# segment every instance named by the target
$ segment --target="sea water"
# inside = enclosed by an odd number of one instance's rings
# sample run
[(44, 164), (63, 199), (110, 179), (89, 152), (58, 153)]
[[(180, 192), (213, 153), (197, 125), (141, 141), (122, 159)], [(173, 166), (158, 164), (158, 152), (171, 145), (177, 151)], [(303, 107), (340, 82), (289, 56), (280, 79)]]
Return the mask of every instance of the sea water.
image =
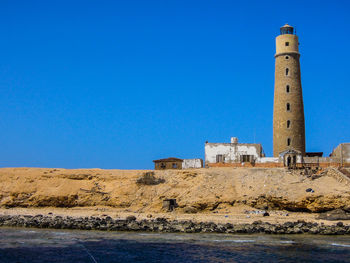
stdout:
[(112, 232), (90, 231), (49, 230), (10, 228), (0, 228), (0, 262), (90, 262), (214, 262), (350, 262), (350, 236), (342, 236), (298, 235), (273, 235), (203, 234), (150, 233), (136, 232)]

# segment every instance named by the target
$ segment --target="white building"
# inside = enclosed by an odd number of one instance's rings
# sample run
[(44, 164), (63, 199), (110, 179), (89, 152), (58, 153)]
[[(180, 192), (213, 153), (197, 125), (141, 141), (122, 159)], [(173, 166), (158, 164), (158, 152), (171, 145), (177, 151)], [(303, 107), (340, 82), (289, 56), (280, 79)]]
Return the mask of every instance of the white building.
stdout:
[(212, 163), (236, 163), (249, 162), (253, 163), (265, 156), (264, 155), (263, 150), (261, 144), (256, 144), (238, 143), (238, 139), (234, 137), (231, 138), (231, 143), (212, 143), (206, 142), (205, 147), (205, 164), (206, 166)]
[(201, 159), (183, 159), (182, 165), (182, 169), (198, 168), (202, 168), (203, 166), (203, 160)]

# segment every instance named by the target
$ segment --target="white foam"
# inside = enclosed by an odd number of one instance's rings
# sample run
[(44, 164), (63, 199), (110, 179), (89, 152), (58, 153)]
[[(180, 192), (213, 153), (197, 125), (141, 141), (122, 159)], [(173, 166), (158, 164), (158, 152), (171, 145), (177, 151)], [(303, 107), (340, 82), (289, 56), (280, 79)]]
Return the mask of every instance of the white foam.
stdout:
[(31, 230), (22, 230), (18, 232), (25, 233), (37, 233), (37, 231)]
[(330, 244), (333, 246), (346, 247), (350, 247), (350, 245), (348, 244), (343, 244), (335, 243)]
[(70, 233), (60, 232), (55, 232), (54, 234), (58, 236), (62, 236), (67, 235)]
[(288, 240), (284, 241), (280, 241), (280, 243), (287, 244), (292, 244), (296, 243), (296, 242)]
[(227, 242), (240, 243), (244, 243), (255, 242), (255, 240), (212, 240), (215, 242)]

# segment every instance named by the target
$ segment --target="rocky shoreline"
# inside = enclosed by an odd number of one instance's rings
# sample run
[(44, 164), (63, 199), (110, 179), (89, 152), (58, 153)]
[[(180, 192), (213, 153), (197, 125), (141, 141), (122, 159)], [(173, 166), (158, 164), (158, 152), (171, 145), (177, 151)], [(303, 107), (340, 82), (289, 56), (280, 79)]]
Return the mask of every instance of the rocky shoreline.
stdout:
[(328, 225), (308, 222), (301, 220), (294, 222), (286, 222), (282, 224), (273, 224), (261, 221), (255, 221), (251, 224), (238, 224), (206, 222), (194, 222), (190, 220), (174, 220), (170, 221), (165, 218), (161, 218), (137, 220), (135, 216), (130, 216), (124, 219), (114, 219), (108, 216), (104, 217), (70, 217), (38, 215), (0, 215), (0, 227), (18, 227), (39, 228), (62, 229), (89, 230), (112, 231), (133, 231), (156, 232), (179, 233), (230, 233), (234, 234), (238, 233), (247, 234), (263, 233), (268, 234), (302, 234), (341, 235), (350, 234), (350, 225), (346, 225), (341, 222), (332, 225)]

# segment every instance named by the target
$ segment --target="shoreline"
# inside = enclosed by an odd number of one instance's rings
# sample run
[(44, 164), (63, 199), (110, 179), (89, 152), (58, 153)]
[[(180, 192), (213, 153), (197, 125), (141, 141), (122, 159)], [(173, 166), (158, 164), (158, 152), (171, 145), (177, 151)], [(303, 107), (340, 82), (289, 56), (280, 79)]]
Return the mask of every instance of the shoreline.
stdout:
[(109, 216), (91, 216), (81, 217), (50, 215), (0, 215), (0, 227), (21, 227), (30, 228), (53, 229), (84, 230), (115, 231), (157, 232), (160, 233), (215, 233), (238, 234), (308, 234), (331, 235), (350, 235), (350, 224), (345, 224), (340, 221), (333, 224), (327, 225), (323, 223), (311, 222), (307, 222), (303, 220), (291, 221), (280, 223), (274, 223), (264, 222), (261, 220), (257, 220), (251, 223), (224, 223), (204, 222), (189, 220), (170, 220), (163, 217), (159, 217), (152, 219), (138, 219), (134, 216), (129, 216), (122, 219), (114, 219)]
[[(349, 187), (327, 172), (312, 177), (302, 172), (283, 169), (241, 168), (215, 168), (201, 169), (154, 171), (155, 184), (142, 181), (146, 176), (145, 171), (137, 170), (133, 171), (119, 170), (86, 169), (18, 168), (1, 168), (0, 173), (0, 226), (10, 226), (65, 229), (87, 229), (117, 231), (137, 231), (203, 233), (265, 233), (288, 234), (302, 233), (325, 234), (350, 234), (350, 196)], [(172, 200), (177, 204), (171, 207), (168, 200)]]

